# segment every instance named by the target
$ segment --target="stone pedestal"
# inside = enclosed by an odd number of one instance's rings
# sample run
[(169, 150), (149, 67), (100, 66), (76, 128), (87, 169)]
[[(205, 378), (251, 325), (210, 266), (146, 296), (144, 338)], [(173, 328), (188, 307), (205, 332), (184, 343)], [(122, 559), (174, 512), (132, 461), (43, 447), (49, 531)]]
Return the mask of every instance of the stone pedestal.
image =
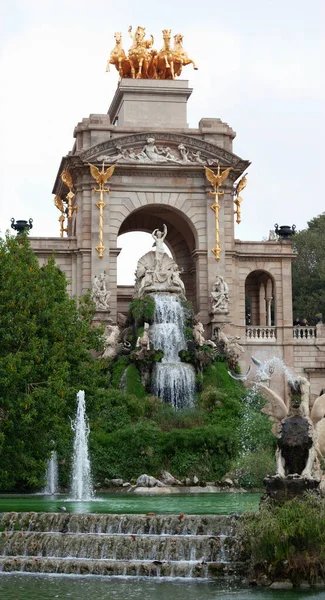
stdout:
[(231, 321), (230, 317), (226, 314), (214, 314), (210, 313), (209, 329), (208, 330), (210, 337), (214, 341), (219, 339), (218, 333), (221, 329), (227, 335), (232, 334), (231, 327)]
[(188, 128), (187, 117), (187, 101), (192, 92), (187, 80), (176, 80), (122, 79), (116, 91), (108, 112), (111, 121), (114, 125), (126, 127), (162, 127), (165, 129), (183, 128)]
[(100, 324), (104, 325), (105, 327), (113, 322), (109, 315), (110, 315), (111, 310), (99, 310), (101, 311), (96, 311), (93, 320), (94, 325), (97, 326)]
[(308, 479), (301, 477), (289, 476), (285, 478), (280, 478), (276, 476), (272, 477), (266, 477), (264, 480), (264, 484), (266, 488), (266, 494), (263, 499), (265, 500), (268, 498), (280, 502), (296, 497), (302, 496), (305, 491), (319, 491), (320, 481), (316, 479)]

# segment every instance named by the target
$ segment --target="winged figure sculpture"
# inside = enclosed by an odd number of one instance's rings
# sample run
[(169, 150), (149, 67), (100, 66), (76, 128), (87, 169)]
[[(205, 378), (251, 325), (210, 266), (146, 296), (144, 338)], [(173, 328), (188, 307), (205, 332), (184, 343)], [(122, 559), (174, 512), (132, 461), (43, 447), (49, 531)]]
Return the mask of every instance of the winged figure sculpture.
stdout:
[(61, 179), (64, 184), (68, 187), (70, 191), (73, 187), (73, 184), (72, 177), (69, 171), (65, 169), (61, 174)]
[(220, 172), (220, 167), (218, 167), (218, 173), (215, 174), (210, 168), (206, 167), (205, 166), (205, 171), (206, 177), (211, 184), (215, 190), (222, 185), (223, 182), (228, 178), (229, 174), (232, 169), (232, 167), (230, 167), (226, 169), (221, 173)]
[(236, 196), (239, 196), (241, 191), (246, 187), (247, 183), (247, 175), (244, 175), (240, 180), (237, 185), (235, 189), (235, 192)]
[(113, 174), (115, 169), (115, 164), (109, 167), (105, 170), (104, 169), (104, 162), (103, 162), (101, 171), (94, 165), (90, 163), (88, 163), (90, 167), (90, 171), (92, 176), (96, 181), (99, 187), (102, 189)]
[(54, 203), (57, 209), (61, 211), (61, 213), (64, 213), (65, 209), (63, 202), (60, 196), (56, 195), (54, 199)]

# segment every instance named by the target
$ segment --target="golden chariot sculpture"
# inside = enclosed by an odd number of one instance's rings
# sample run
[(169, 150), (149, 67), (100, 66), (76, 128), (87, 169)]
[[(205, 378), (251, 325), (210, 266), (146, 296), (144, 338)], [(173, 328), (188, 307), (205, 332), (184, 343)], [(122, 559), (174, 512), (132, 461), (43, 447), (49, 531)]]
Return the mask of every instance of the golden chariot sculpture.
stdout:
[(171, 40), (172, 34), (171, 30), (166, 29), (162, 30), (163, 38), (163, 46), (159, 52), (152, 48), (154, 41), (152, 34), (149, 39), (145, 39), (145, 27), (138, 26), (134, 34), (132, 32), (132, 26), (130, 26), (128, 32), (133, 42), (129, 50), (127, 56), (122, 46), (122, 33), (117, 31), (114, 35), (116, 43), (107, 62), (106, 71), (110, 71), (110, 64), (113, 64), (119, 72), (120, 78), (163, 79), (174, 79), (180, 76), (184, 65), (192, 64), (195, 71), (198, 68), (193, 60), (189, 58), (182, 45), (183, 41), (183, 34), (178, 34), (174, 35), (174, 45), (172, 49), (171, 44)]

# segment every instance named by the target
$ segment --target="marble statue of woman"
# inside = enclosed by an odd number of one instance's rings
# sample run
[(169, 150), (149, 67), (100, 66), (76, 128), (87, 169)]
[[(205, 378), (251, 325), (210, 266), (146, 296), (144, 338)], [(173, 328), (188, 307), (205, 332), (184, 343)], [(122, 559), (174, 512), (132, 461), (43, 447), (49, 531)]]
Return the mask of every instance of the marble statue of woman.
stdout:
[(167, 227), (164, 223), (163, 227), (163, 231), (158, 230), (160, 229), (155, 229), (152, 234), (152, 236), (155, 241), (154, 245), (155, 247), (155, 255), (154, 270), (156, 271), (160, 271), (161, 264), (164, 253), (164, 241), (166, 237), (167, 233)]
[(164, 156), (161, 150), (159, 150), (155, 144), (155, 138), (147, 138), (147, 142), (142, 151), (138, 153), (137, 157), (140, 161), (161, 162), (168, 162), (167, 156)]

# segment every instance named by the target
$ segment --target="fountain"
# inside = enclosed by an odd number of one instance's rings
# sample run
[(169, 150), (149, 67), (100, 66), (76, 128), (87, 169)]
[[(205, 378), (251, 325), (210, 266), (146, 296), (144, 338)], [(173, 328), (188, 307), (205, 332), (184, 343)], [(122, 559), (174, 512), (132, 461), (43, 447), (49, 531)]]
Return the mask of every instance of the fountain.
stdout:
[(43, 493), (46, 494), (53, 495), (59, 492), (58, 485), (58, 468), (57, 453), (53, 450), (50, 458), (48, 461), (46, 473), (46, 484)]
[(76, 500), (90, 500), (94, 494), (92, 484), (88, 446), (88, 442), (89, 428), (86, 415), (85, 406), (85, 396), (84, 391), (80, 390), (77, 395), (78, 401), (76, 419), (70, 424), (75, 434), (73, 452), (72, 484), (71, 489), (71, 497)]
[(179, 351), (186, 348), (186, 341), (184, 335), (184, 309), (178, 295), (168, 294), (154, 294), (155, 308), (154, 323), (151, 329), (151, 338), (154, 348), (164, 352), (164, 356), (161, 362), (156, 364), (153, 375), (153, 393), (177, 409), (188, 408), (193, 407), (194, 403), (195, 381), (195, 374), (194, 369), (191, 365), (181, 362), (179, 355)]

